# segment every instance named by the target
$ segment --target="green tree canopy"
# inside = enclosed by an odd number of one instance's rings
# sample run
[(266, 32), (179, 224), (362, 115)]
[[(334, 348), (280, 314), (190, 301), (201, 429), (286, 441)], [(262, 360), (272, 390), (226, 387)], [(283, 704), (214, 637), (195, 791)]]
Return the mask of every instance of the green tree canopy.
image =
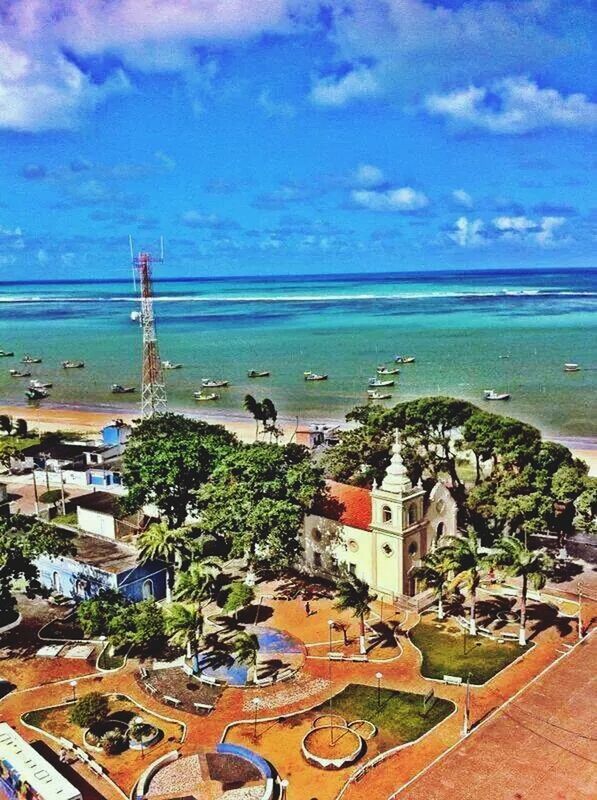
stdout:
[(139, 602), (122, 605), (116, 612), (109, 623), (110, 640), (116, 646), (130, 645), (138, 651), (155, 651), (163, 644), (165, 636), (165, 625), (164, 614), (160, 605), (152, 597)]
[(216, 467), (209, 483), (205, 485), (200, 494), (202, 508), (201, 523), (205, 530), (225, 539), (234, 556), (247, 557), (250, 562), (267, 563), (275, 569), (293, 564), (300, 548), (299, 537), (304, 513), (311, 507), (314, 498), (323, 485), (321, 470), (314, 465), (307, 450), (303, 447), (293, 444), (282, 446), (275, 444), (257, 443), (237, 448)]
[(227, 613), (235, 613), (239, 610), (249, 605), (255, 599), (255, 592), (253, 588), (240, 579), (232, 582), (230, 589), (225, 602), (224, 609)]
[(183, 526), (188, 514), (197, 510), (197, 492), (206, 481), (216, 465), (235, 448), (236, 438), (223, 427), (171, 413), (146, 418), (137, 424), (127, 444), (123, 464), (123, 479), (128, 489), (126, 507), (130, 510), (135, 510), (145, 503), (154, 503), (173, 529)]
[(107, 697), (99, 692), (94, 691), (87, 694), (80, 698), (71, 709), (69, 716), (71, 722), (82, 728), (87, 728), (103, 720), (108, 716), (110, 708), (109, 701)]
[(109, 636), (111, 621), (127, 603), (126, 598), (121, 594), (113, 590), (102, 590), (95, 597), (87, 599), (79, 603), (76, 612), (78, 622), (87, 637)]

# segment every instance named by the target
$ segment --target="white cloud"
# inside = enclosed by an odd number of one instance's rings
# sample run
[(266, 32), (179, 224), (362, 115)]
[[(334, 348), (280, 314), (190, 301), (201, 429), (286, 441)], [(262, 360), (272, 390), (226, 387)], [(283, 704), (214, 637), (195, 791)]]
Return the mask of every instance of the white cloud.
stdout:
[(292, 118), (296, 113), (296, 108), (291, 104), (286, 102), (273, 100), (270, 91), (267, 89), (263, 89), (259, 95), (257, 102), (268, 117)]
[(486, 244), (487, 240), (484, 234), (484, 224), (481, 219), (469, 220), (466, 216), (462, 216), (456, 221), (453, 232), (448, 233), (448, 238), (463, 248), (476, 247)]
[(421, 210), (429, 205), (429, 200), (425, 194), (410, 187), (395, 188), (384, 191), (378, 191), (362, 189), (351, 191), (351, 198), (353, 202), (371, 211), (394, 212), (411, 212)]
[(340, 107), (356, 100), (365, 100), (377, 96), (381, 91), (376, 77), (369, 68), (360, 66), (340, 77), (330, 75), (318, 78), (312, 85), (310, 96), (311, 101), (317, 105), (333, 107)]
[(426, 97), (424, 104), (429, 113), (444, 117), (461, 126), (481, 128), (497, 134), (523, 134), (533, 130), (553, 127), (576, 128), (589, 128), (597, 126), (597, 104), (592, 102), (583, 94), (578, 93), (565, 96), (550, 88), (540, 88), (535, 82), (523, 76), (502, 78), (486, 87), (478, 87), (473, 85), (444, 94), (433, 94)]
[(537, 223), (524, 216), (501, 216), (493, 219), (493, 224), (496, 229), (500, 231), (508, 231), (523, 232), (537, 228)]
[(558, 237), (554, 236), (555, 231), (565, 224), (567, 218), (559, 216), (545, 216), (536, 221), (523, 216), (509, 217), (505, 215), (492, 219), (492, 224), (500, 234), (500, 238), (505, 241), (533, 243), (543, 247), (549, 247), (566, 242), (567, 237)]
[(354, 183), (360, 187), (371, 188), (379, 187), (381, 185), (385, 182), (385, 177), (383, 171), (377, 166), (369, 164), (360, 164), (355, 171), (353, 177)]
[(466, 208), (472, 208), (474, 204), (471, 195), (463, 189), (457, 189), (452, 191), (452, 200), (458, 205), (462, 206)]
[(220, 230), (238, 227), (234, 221), (222, 217), (214, 213), (205, 213), (195, 210), (188, 210), (181, 215), (181, 221), (183, 225), (192, 228), (200, 228), (216, 230)]

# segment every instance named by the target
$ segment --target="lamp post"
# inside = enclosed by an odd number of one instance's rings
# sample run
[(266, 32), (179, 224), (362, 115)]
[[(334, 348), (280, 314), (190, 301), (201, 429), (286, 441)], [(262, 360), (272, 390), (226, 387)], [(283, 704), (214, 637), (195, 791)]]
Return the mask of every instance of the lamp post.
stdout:
[(261, 704), (260, 699), (256, 697), (251, 700), (254, 708), (254, 740), (257, 741), (257, 716), (258, 710)]
[(579, 579), (577, 587), (578, 589), (578, 639), (582, 641), (583, 635), (582, 610), (582, 592), (584, 585), (582, 579)]
[(73, 702), (77, 701), (76, 700), (76, 693), (77, 681), (72, 679), (69, 683), (70, 687), (71, 685), (73, 697), (72, 698)]
[(381, 696), (381, 681), (383, 677), (383, 675), (381, 672), (377, 672), (375, 676), (377, 680), (377, 706), (378, 710), (380, 708)]
[(329, 707), (330, 721), (330, 744), (334, 745), (333, 736), (333, 699), (332, 676), (332, 660), (331, 656), (332, 650), (332, 631), (335, 624), (334, 620), (328, 620), (329, 636), (329, 671), (330, 693)]
[(470, 704), (470, 673), (468, 673), (467, 678), (464, 709), (463, 726), (462, 732), (465, 737), (468, 734), (469, 730)]
[(329, 639), (329, 648), (328, 657), (331, 662), (332, 642), (332, 633), (335, 623), (335, 621), (330, 619), (329, 621), (328, 619)]

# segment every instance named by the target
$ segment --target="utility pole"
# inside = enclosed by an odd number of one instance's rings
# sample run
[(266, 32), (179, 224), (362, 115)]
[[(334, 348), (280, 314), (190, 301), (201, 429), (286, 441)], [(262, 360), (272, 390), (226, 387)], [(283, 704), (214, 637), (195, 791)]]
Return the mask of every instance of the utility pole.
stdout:
[(468, 735), (470, 724), (470, 672), (467, 676), (467, 681), (466, 685), (465, 698), (464, 710), (463, 727), (462, 732), (464, 736)]
[(39, 514), (39, 502), (37, 486), (36, 478), (35, 473), (35, 465), (32, 471), (33, 485), (34, 489), (35, 507), (35, 513), (37, 517)]
[(578, 592), (578, 639), (582, 641), (583, 635), (582, 607), (582, 591), (584, 587), (584, 583), (582, 579), (579, 579), (577, 586)]
[(65, 498), (64, 481), (63, 472), (61, 468), (60, 473), (60, 479), (61, 495), (62, 513), (64, 517), (66, 513), (65, 506)]

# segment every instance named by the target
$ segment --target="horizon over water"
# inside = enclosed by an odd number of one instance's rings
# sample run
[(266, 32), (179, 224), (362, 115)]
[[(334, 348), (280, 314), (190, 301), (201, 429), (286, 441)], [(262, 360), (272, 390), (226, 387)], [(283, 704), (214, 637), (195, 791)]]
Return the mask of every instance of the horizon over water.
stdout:
[[(184, 362), (184, 369), (166, 373), (170, 405), (176, 409), (192, 409), (206, 415), (234, 413), (243, 416), (242, 402), (246, 392), (273, 399), (282, 418), (341, 419), (354, 405), (365, 403), (367, 379), (374, 376), (377, 364), (391, 362), (395, 354), (415, 355), (416, 364), (402, 366), (388, 405), (419, 396), (437, 394), (463, 397), (484, 407), (532, 422), (551, 435), (590, 436), (597, 434), (597, 269), (496, 270), (250, 277), (164, 277), (159, 266), (154, 271), (155, 312), (162, 359)], [(0, 348), (15, 351), (15, 358), (0, 358), (0, 396), (5, 403), (22, 403), (27, 380), (12, 379), (8, 374), (26, 352), (43, 358), (43, 364), (30, 366), (32, 377), (55, 382), (48, 404), (135, 408), (139, 395), (117, 396), (109, 393), (112, 382), (140, 387), (141, 333), (129, 314), (139, 306), (130, 278), (92, 280), (0, 281)], [(196, 403), (191, 396), (203, 377), (221, 377), (231, 381), (231, 388), (219, 390), (221, 400), (207, 404)], [(509, 403), (487, 403), (482, 400), (483, 389), (511, 392)], [(327, 382), (308, 384), (302, 379), (305, 369), (330, 374)], [(62, 370), (60, 362), (68, 358), (85, 360), (85, 370)], [(248, 369), (271, 370), (271, 378), (248, 380)], [(578, 362), (583, 368), (580, 373), (564, 374), (565, 361)]]

